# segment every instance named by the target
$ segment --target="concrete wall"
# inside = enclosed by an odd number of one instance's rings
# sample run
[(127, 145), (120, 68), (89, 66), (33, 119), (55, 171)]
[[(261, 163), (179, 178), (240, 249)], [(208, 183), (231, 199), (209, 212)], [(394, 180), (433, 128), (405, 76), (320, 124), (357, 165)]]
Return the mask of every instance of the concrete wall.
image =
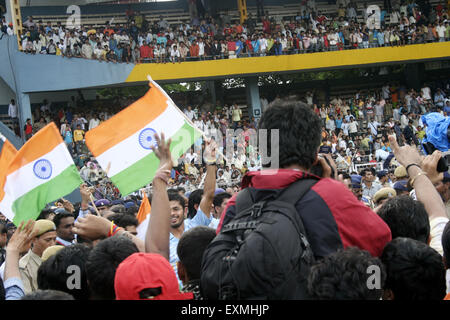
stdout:
[[(70, 91), (48, 92), (34, 93), (30, 94), (30, 101), (32, 105), (42, 103), (46, 99), (52, 103), (63, 103), (69, 101), (71, 96), (78, 96), (77, 91)], [(0, 114), (7, 114), (8, 110), (8, 106), (11, 99), (15, 99), (17, 101), (15, 94), (0, 77)], [(94, 100), (96, 96), (96, 89), (90, 90), (82, 90), (82, 94), (86, 100)]]

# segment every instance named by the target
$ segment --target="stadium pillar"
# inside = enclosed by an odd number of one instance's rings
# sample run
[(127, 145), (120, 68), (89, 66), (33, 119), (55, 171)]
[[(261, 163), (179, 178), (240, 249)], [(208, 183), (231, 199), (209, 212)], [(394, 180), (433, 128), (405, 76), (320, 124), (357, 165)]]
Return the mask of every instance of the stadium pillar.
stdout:
[(213, 105), (215, 105), (217, 97), (216, 98), (215, 82), (213, 81), (207, 81), (207, 87), (211, 97), (211, 101)]
[(258, 82), (258, 77), (253, 77), (249, 78), (246, 78), (245, 81), (247, 97), (247, 104), (249, 113), (248, 114), (249, 118), (255, 117), (255, 119), (259, 119), (261, 116), (261, 105), (259, 89)]
[(215, 102), (219, 101), (220, 105), (224, 106), (224, 91), (222, 85), (222, 80), (214, 80), (215, 99), (213, 102), (213, 103), (217, 103)]
[[(22, 139), (25, 143), (25, 133), (23, 129), (25, 125), (27, 118), (32, 119), (30, 96), (26, 94), (20, 92), (16, 92), (17, 97), (18, 113), (20, 129)], [(34, 121), (39, 121), (39, 119), (34, 119)]]
[(244, 23), (245, 19), (246, 21), (248, 17), (247, 9), (246, 0), (238, 0), (238, 9), (240, 13), (240, 22), (241, 24)]
[(12, 11), (11, 4), (10, 0), (6, 0), (5, 2), (6, 6), (6, 13), (5, 15), (6, 21), (8, 24), (12, 22), (13, 20), (12, 15)]
[(423, 72), (423, 64), (415, 63), (413, 64), (407, 64), (404, 73), (405, 78), (407, 87), (409, 88), (413, 88), (417, 90), (420, 90), (421, 86), (421, 72)]

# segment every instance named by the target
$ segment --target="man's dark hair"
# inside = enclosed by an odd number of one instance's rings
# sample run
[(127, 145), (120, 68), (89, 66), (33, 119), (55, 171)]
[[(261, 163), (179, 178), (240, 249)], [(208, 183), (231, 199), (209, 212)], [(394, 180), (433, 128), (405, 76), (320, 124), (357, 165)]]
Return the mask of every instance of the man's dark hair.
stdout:
[(27, 294), (20, 299), (23, 300), (75, 300), (73, 296), (68, 293), (62, 291), (54, 290), (37, 290), (28, 294)]
[(445, 270), (441, 255), (435, 250), (422, 242), (413, 239), (400, 237), (393, 240), (386, 245), (380, 258), (386, 268), (387, 276), (385, 290), (391, 290), (393, 294), (394, 300), (442, 300), (446, 294), (446, 289)]
[(139, 210), (138, 207), (134, 206), (129, 206), (131, 207), (126, 208), (126, 214), (133, 216), (136, 216), (136, 212), (137, 214)]
[(194, 191), (189, 195), (188, 206), (188, 212), (187, 217), (191, 219), (196, 216), (197, 211), (194, 206), (200, 204), (203, 194), (203, 189), (198, 189)]
[(168, 190), (168, 197), (169, 201), (178, 201), (183, 208), (186, 206), (186, 202), (184, 197), (180, 195), (177, 191), (173, 190)]
[(7, 230), (6, 223), (4, 221), (0, 221), (0, 234), (4, 234), (8, 232), (8, 228)]
[[(259, 129), (279, 129), (279, 141), (277, 145), (279, 146), (279, 167), (284, 168), (293, 165), (299, 165), (307, 169), (311, 168), (316, 159), (317, 151), (321, 141), (321, 131), (322, 123), (320, 118), (305, 103), (294, 101), (287, 101), (275, 100), (263, 114), (259, 122)], [(270, 132), (268, 132), (267, 145), (267, 154), (272, 154)], [(264, 168), (270, 166), (270, 164), (264, 164)]]
[(232, 197), (231, 194), (230, 194), (226, 192), (222, 192), (214, 196), (213, 201), (213, 203), (214, 207), (219, 206), (221, 206), (224, 200), (228, 199)]
[(47, 219), (50, 214), (55, 213), (51, 210), (49, 209), (45, 210), (46, 209), (42, 210), (38, 217), (37, 216), (36, 220), (44, 219)]
[[(308, 290), (312, 299), (317, 300), (378, 300), (381, 298), (383, 285), (386, 278), (386, 274), (384, 267), (379, 259), (371, 256), (370, 252), (353, 247), (342, 249), (324, 258), (312, 266), (308, 278)], [(371, 273), (367, 272), (372, 265), (380, 268), (380, 288), (370, 289), (367, 284)]]
[(137, 218), (132, 215), (125, 213), (116, 213), (108, 217), (108, 219), (115, 222), (113, 223), (120, 227), (125, 228), (129, 226), (135, 226), (137, 227), (139, 223), (137, 219)]
[(408, 195), (403, 195), (392, 198), (385, 202), (378, 212), (378, 214), (385, 222), (391, 230), (393, 240), (398, 237), (405, 237), (414, 239), (424, 243), (428, 243), (430, 232), (429, 218), (424, 206), (421, 202), (414, 200)]
[[(50, 289), (57, 290), (69, 293), (77, 300), (89, 300), (89, 291), (86, 273), (86, 264), (91, 248), (83, 244), (75, 244), (70, 246), (65, 247), (47, 260), (42, 263), (38, 270), (37, 278), (38, 288), (44, 290)], [(80, 271), (81, 280), (79, 280), (80, 288), (69, 288), (68, 283), (72, 283), (71, 279), (68, 278), (73, 276)], [(78, 280), (74, 279), (73, 284), (75, 285)], [(80, 268), (78, 269), (73, 268), (74, 266)]]
[(129, 238), (119, 236), (115, 236), (102, 240), (94, 247), (90, 253), (86, 264), (87, 276), (92, 294), (92, 298), (103, 300), (115, 300), (114, 280), (116, 270), (119, 264), (129, 256), (134, 253), (140, 252), (137, 247)]
[(201, 273), (201, 266), (203, 254), (210, 242), (215, 238), (216, 234), (215, 229), (204, 226), (198, 226), (183, 233), (179, 241), (177, 248), (177, 254), (186, 271), (189, 280), (199, 280)]
[(126, 209), (124, 205), (118, 204), (117, 205), (113, 205), (110, 209), (112, 211), (116, 213), (125, 213)]
[(62, 219), (69, 217), (73, 217), (75, 216), (71, 213), (67, 211), (63, 211), (57, 214), (56, 214), (53, 220), (53, 221), (55, 225), (58, 229), (61, 222)]

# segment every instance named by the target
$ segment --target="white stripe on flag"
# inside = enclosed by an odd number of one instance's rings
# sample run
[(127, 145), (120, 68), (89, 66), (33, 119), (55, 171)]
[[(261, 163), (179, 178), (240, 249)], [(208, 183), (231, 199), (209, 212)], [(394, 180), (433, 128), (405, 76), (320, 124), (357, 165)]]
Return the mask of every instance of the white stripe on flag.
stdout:
[(146, 234), (147, 232), (148, 226), (150, 219), (150, 214), (147, 214), (147, 215), (144, 221), (141, 223), (139, 225), (136, 229), (137, 231), (137, 237), (143, 241), (145, 241)]
[[(74, 163), (66, 147), (65, 143), (61, 143), (51, 151), (40, 158), (24, 166), (7, 176), (7, 177), (4, 189), (6, 194), (9, 194), (14, 201), (37, 187), (49, 181), (57, 176)], [(49, 177), (45, 176), (46, 179), (41, 179), (36, 175), (34, 166), (38, 161), (44, 159), (50, 162), (52, 171)]]
[(140, 133), (145, 129), (150, 128), (156, 131), (160, 135), (162, 131), (167, 139), (175, 134), (185, 123), (184, 118), (179, 115), (173, 104), (168, 103), (168, 108), (159, 116), (140, 130), (114, 146), (97, 157), (97, 160), (102, 168), (107, 169), (110, 162), (110, 166), (108, 176), (112, 177), (152, 153), (152, 149), (146, 149), (141, 146), (139, 140)]

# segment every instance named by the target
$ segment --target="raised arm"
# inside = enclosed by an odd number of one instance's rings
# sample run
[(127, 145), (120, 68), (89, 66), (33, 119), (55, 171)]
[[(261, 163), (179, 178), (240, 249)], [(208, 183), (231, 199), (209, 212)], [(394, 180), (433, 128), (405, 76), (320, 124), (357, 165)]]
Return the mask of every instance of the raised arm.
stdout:
[(149, 253), (157, 253), (169, 260), (170, 256), (169, 238), (170, 236), (170, 205), (167, 190), (168, 181), (170, 177), (170, 173), (172, 168), (172, 159), (170, 149), (171, 140), (169, 139), (166, 143), (164, 134), (162, 132), (161, 138), (156, 134), (157, 148), (153, 147), (151, 148), (160, 161), (159, 168), (155, 175), (153, 182), (152, 213), (151, 213), (145, 239), (145, 251)]
[(79, 235), (84, 238), (92, 240), (96, 240), (105, 238), (116, 235), (120, 235), (124, 236), (128, 238), (134, 242), (138, 248), (140, 252), (145, 252), (145, 246), (144, 242), (135, 236), (121, 228), (114, 227), (114, 224), (109, 220), (103, 217), (90, 214), (88, 214), (84, 217), (78, 218), (74, 225), (73, 232)]
[[(416, 194), (418, 200), (423, 203), (426, 210), (429, 216), (429, 220), (439, 217), (443, 217), (447, 218), (445, 205), (430, 179), (422, 169), (423, 161), (421, 156), (415, 147), (407, 145), (400, 147), (393, 136), (389, 136), (389, 138), (396, 160), (406, 168), (410, 165), (416, 164), (408, 168), (408, 173), (410, 177), (410, 183), (415, 190)], [(435, 151), (427, 160), (425, 164), (429, 165), (431, 163), (436, 166), (441, 154), (439, 151)]]
[(203, 213), (210, 219), (212, 205), (215, 193), (216, 181), (216, 148), (217, 146), (214, 140), (206, 141), (206, 145), (204, 155), (204, 160), (207, 166), (206, 175), (204, 185), (204, 190), (202, 198), (199, 206)]

